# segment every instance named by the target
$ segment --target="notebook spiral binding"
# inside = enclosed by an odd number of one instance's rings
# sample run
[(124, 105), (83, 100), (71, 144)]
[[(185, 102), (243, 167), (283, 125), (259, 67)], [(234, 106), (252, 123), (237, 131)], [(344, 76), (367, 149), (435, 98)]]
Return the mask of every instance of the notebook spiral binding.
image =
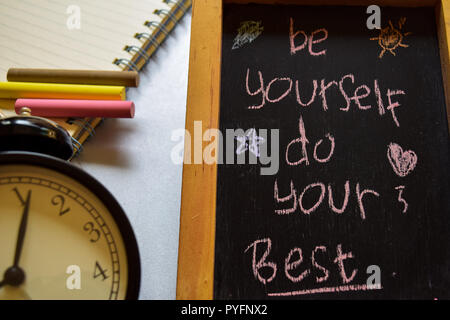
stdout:
[[(139, 40), (143, 40), (142, 46), (126, 45), (123, 50), (128, 53), (132, 54), (132, 58), (118, 58), (114, 59), (113, 64), (117, 65), (125, 71), (140, 71), (148, 61), (156, 50), (162, 43), (185, 13), (188, 11), (192, 4), (192, 0), (162, 0), (162, 2), (170, 6), (170, 10), (165, 9), (155, 10), (153, 13), (163, 18), (161, 22), (151, 21), (145, 21), (144, 25), (150, 29), (151, 33), (136, 33), (133, 37)], [(70, 124), (76, 125), (81, 129), (79, 133), (76, 137), (72, 137), (72, 141), (74, 149), (74, 153), (73, 158), (79, 154), (83, 149), (82, 145), (78, 140), (87, 133), (91, 138), (95, 133), (92, 124), (92, 119), (86, 119), (72, 118), (67, 121)]]
[(141, 70), (151, 57), (154, 52), (162, 43), (176, 24), (191, 6), (193, 0), (162, 0), (162, 2), (170, 6), (170, 9), (163, 9), (155, 10), (153, 13), (163, 18), (161, 22), (153, 21), (149, 20), (144, 22), (144, 25), (148, 27), (151, 31), (150, 33), (137, 33), (133, 36), (139, 40), (145, 40), (140, 48), (136, 46), (125, 46), (124, 51), (133, 54), (132, 59), (122, 58), (117, 58), (112, 62), (121, 67), (124, 71), (133, 70), (137, 71)]

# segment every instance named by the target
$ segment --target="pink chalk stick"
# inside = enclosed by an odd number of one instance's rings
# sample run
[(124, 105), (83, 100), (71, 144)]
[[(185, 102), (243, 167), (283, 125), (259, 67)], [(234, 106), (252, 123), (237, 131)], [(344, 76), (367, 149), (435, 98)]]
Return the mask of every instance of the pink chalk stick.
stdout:
[(17, 99), (15, 103), (15, 110), (18, 115), (21, 109), (25, 107), (29, 108), (33, 116), (52, 117), (92, 117), (115, 118), (133, 118), (135, 113), (135, 107), (133, 101), (101, 100), (77, 100), (55, 99)]

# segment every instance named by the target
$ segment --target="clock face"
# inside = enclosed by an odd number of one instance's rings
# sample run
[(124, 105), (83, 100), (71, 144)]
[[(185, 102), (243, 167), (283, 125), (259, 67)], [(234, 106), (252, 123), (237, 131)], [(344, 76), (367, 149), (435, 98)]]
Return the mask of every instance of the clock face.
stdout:
[(67, 163), (47, 157), (23, 155), (13, 160), (5, 161), (0, 154), (0, 299), (114, 299), (137, 298), (140, 276), (139, 258), (135, 239), (130, 226), (121, 208), (110, 194), (95, 180), (80, 170)]

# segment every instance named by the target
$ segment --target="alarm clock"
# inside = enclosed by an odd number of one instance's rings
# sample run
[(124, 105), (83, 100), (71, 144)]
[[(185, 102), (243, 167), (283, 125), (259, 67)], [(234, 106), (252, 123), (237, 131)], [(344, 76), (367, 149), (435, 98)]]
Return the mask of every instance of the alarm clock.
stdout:
[(0, 152), (0, 299), (111, 299), (137, 299), (140, 285), (140, 260), (136, 238), (126, 215), (116, 200), (106, 188), (90, 175), (68, 162), (49, 155), (24, 151)]

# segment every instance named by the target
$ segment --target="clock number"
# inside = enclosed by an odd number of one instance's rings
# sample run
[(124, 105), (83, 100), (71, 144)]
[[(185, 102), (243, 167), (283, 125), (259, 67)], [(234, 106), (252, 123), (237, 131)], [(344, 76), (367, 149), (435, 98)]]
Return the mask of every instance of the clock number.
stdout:
[(94, 272), (93, 278), (95, 279), (100, 276), (102, 276), (102, 281), (107, 280), (105, 279), (109, 278), (106, 274), (107, 270), (102, 268), (98, 262), (97, 260), (96, 262)]
[(57, 206), (58, 205), (60, 206), (59, 211), (59, 216), (61, 216), (65, 214), (70, 211), (70, 207), (64, 209), (65, 198), (64, 197), (60, 195), (57, 195), (53, 197), (51, 201), (53, 205)]
[(92, 222), (88, 222), (83, 226), (83, 230), (87, 231), (90, 234), (88, 235), (92, 235), (93, 233), (93, 237), (89, 240), (94, 243), (98, 241), (100, 238), (101, 234), (99, 230), (95, 228), (94, 229), (94, 225)]
[[(17, 188), (13, 188), (12, 190), (14, 191), (19, 199), (19, 202), (20, 200), (22, 206), (25, 206), (26, 202), (21, 195)], [(27, 198), (29, 196), (31, 196), (31, 190), (28, 190)]]

